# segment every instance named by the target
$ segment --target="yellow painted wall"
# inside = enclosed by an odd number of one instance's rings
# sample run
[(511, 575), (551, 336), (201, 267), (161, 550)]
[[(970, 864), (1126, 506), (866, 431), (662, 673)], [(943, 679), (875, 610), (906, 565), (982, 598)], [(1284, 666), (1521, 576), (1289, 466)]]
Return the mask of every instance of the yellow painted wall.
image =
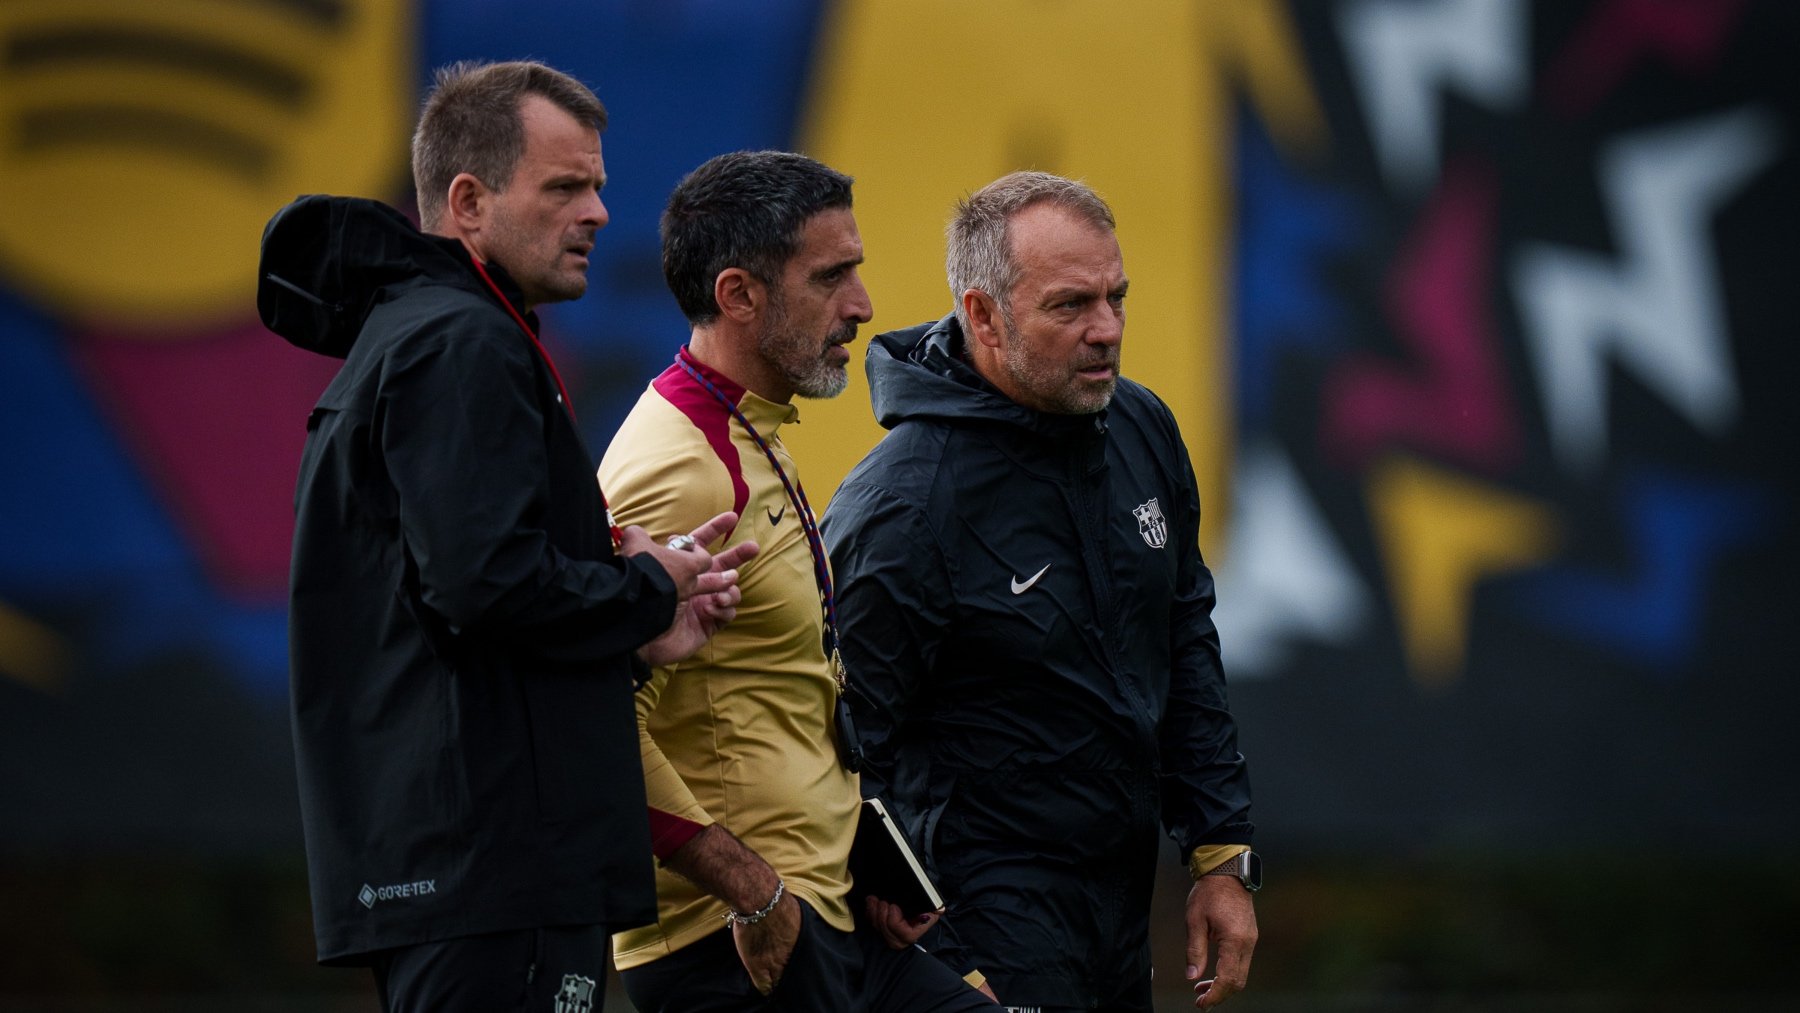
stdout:
[[(1219, 545), (1231, 441), (1227, 250), (1231, 218), (1229, 147), (1232, 93), (1240, 82), (1282, 136), (1304, 141), (1318, 122), (1293, 40), (1279, 5), (1266, 0), (1212, 3), (1009, 0), (845, 1), (834, 7), (823, 29), (801, 140), (802, 150), (856, 177), (856, 210), (868, 257), (865, 275), (875, 306), (874, 333), (947, 314), (952, 305), (944, 274), (943, 227), (956, 199), (1009, 171), (1031, 168), (1085, 179), (1115, 210), (1132, 290), (1128, 306), (1123, 372), (1153, 388), (1176, 412), (1200, 477), (1209, 550)], [(820, 502), (882, 434), (870, 412), (866, 383), (858, 374), (849, 391), (833, 402), (808, 403), (789, 441), (806, 466)]]
[(385, 197), (407, 181), (415, 57), (410, 5), (386, 0), (352, 0), (310, 12), (301, 5), (227, 4), (201, 0), (60, 0), (55, 3), (0, 3), (0, 45), (12, 53), (0, 107), (0, 192), (7, 202), (0, 218), (0, 275), (65, 317), (95, 319), (144, 334), (188, 335), (192, 328), (248, 318), (254, 313), (256, 244), (271, 213), (303, 191)]

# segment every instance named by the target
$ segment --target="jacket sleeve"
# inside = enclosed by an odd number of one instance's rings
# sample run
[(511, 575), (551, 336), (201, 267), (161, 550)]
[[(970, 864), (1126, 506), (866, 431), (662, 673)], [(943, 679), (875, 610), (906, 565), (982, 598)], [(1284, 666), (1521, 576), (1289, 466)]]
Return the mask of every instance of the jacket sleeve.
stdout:
[(1181, 549), (1170, 622), (1171, 684), (1161, 731), (1163, 821), (1184, 862), (1197, 845), (1248, 844), (1254, 831), (1250, 818), (1250, 791), (1246, 762), (1238, 749), (1235, 722), (1230, 712), (1217, 632), (1210, 615), (1215, 602), (1214, 582), (1198, 548), (1200, 508), (1195, 477), (1177, 434), (1173, 454), (1181, 461), (1182, 510), (1169, 541)]
[(652, 834), (652, 852), (658, 860), (666, 860), (701, 830), (715, 822), (694, 797), (686, 782), (649, 731), (648, 724), (672, 672), (668, 667), (654, 670), (651, 680), (637, 690), (634, 702)]
[(922, 847), (926, 771), (918, 736), (919, 694), (928, 673), (934, 668), (950, 627), (951, 583), (937, 539), (922, 512), (884, 489), (868, 484), (848, 483), (835, 494), (821, 525), (833, 568), (837, 615), (849, 686), (848, 698), (865, 758), (861, 778), (864, 797), (881, 796), (914, 838), (915, 847)]
[(378, 439), (397, 495), (400, 533), (411, 566), (416, 568), (420, 599), (452, 631), (502, 639), (520, 656), (547, 664), (579, 666), (634, 650), (669, 627), (677, 600), (669, 575), (647, 557), (574, 559), (553, 545), (547, 528), (551, 491), (545, 420), (536, 392), (535, 364), (523, 342), (502, 340), (464, 328), (396, 349), (383, 368)]
[[(949, 635), (953, 588), (942, 549), (923, 511), (880, 487), (848, 481), (835, 495), (821, 523), (833, 571), (838, 621), (849, 685), (848, 697), (864, 755), (860, 789), (865, 797), (881, 797), (903, 827), (933, 876), (937, 875), (926, 839), (929, 771), (924, 752), (921, 693)], [(976, 960), (955, 931), (953, 913), (936, 923), (920, 944), (960, 975), (977, 971)]]

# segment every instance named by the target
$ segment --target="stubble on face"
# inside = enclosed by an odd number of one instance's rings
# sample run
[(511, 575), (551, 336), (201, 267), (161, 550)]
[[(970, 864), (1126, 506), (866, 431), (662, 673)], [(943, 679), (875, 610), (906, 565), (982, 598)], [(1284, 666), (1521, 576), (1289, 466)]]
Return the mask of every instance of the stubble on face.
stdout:
[(1012, 220), (1010, 241), (1019, 276), (1005, 299), (1000, 300), (994, 382), (1012, 399), (1035, 410), (1057, 414), (1094, 414), (1106, 408), (1116, 391), (1123, 334), (1125, 296), (1128, 284), (1115, 234), (1053, 204), (1041, 204), (1019, 211)]
[[(554, 246), (549, 245), (539, 226), (522, 222), (516, 217), (502, 213), (494, 218), (490, 227), (495, 237), (495, 248), (506, 252), (501, 256), (520, 266), (504, 263), (524, 292), (527, 304), (534, 306), (579, 299), (585, 294), (588, 284), (586, 259), (594, 247), (596, 229), (577, 225), (558, 235)], [(579, 255), (581, 259), (578, 265), (565, 262), (573, 255)]]
[[(1120, 362), (1120, 349), (1116, 346), (1082, 347), (1080, 356), (1070, 361), (1062, 361), (1034, 350), (1016, 326), (1009, 307), (1001, 305), (1001, 319), (1004, 329), (1000, 362), (1015, 390), (1026, 396), (1021, 401), (1040, 410), (1055, 414), (1094, 414), (1106, 409), (1115, 393)], [(1098, 380), (1081, 375), (1083, 371), (1103, 367), (1110, 371), (1104, 380)]]
[(782, 296), (778, 289), (772, 288), (764, 327), (758, 341), (759, 354), (779, 375), (796, 395), (813, 399), (829, 399), (841, 394), (848, 386), (847, 364), (836, 364), (827, 360), (830, 350), (854, 341), (858, 325), (853, 321), (844, 322), (820, 339), (791, 324)]

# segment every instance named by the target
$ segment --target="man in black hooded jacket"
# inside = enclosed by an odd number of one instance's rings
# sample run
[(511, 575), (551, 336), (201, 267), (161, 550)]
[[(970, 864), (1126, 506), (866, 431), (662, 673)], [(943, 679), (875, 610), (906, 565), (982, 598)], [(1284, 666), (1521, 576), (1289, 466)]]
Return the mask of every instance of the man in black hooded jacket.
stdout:
[[(899, 806), (938, 876), (948, 907), (937, 951), (959, 971), (980, 966), (1003, 1007), (1144, 1012), (1152, 1009), (1148, 919), (1161, 822), (1196, 878), (1187, 904), (1188, 968), (1200, 1006), (1215, 1006), (1244, 986), (1257, 929), (1249, 892), (1260, 884), (1260, 862), (1250, 853), (1249, 786), (1225, 692), (1212, 611), (1213, 583), (1198, 551), (1199, 507), (1195, 480), (1172, 414), (1150, 391), (1118, 375), (1127, 283), (1110, 210), (1087, 186), (1043, 173), (1015, 173), (981, 189), (960, 206), (950, 228), (949, 275), (958, 310), (944, 320), (878, 336), (867, 353), (872, 400), (887, 436), (844, 480), (822, 522), (837, 580), (844, 658), (866, 761), (862, 788)], [(1215, 955), (1216, 978), (1200, 980)]]
[(311, 414), (298, 484), (291, 588), (292, 718), (319, 959), (373, 967), (385, 1010), (599, 1009), (610, 932), (655, 920), (652, 860), (632, 698), (634, 679), (693, 650), (735, 611), (735, 567), (756, 548), (710, 556), (702, 547), (736, 522), (729, 513), (662, 547), (637, 528), (614, 528), (558, 373), (538, 341), (534, 306), (581, 296), (595, 233), (606, 223), (599, 139), (606, 112), (585, 85), (538, 63), (456, 65), (441, 71), (413, 142), (423, 233), (391, 208), (362, 199), (304, 197), (275, 215), (264, 235), (258, 306), (265, 324), (298, 346), (346, 360)]

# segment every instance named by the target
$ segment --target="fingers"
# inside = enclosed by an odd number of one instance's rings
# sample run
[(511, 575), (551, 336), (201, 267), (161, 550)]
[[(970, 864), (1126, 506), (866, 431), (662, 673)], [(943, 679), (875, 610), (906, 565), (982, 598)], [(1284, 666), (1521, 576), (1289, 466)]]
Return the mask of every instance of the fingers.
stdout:
[(1199, 883), (1190, 892), (1185, 914), (1187, 942), (1185, 976), (1188, 981), (1197, 981), (1207, 966), (1209, 956), (1208, 923), (1202, 906)]
[[(1186, 913), (1188, 936), (1186, 977), (1195, 981), (1196, 1006), (1203, 1009), (1217, 1006), (1247, 987), (1248, 973), (1258, 934), (1251, 895), (1230, 878), (1202, 877), (1190, 892)], [(1198, 981), (1200, 973), (1206, 968), (1209, 949), (1216, 951), (1217, 964), (1213, 979)]]
[(1218, 942), (1218, 964), (1211, 992), (1218, 993), (1216, 1000), (1208, 1005), (1214, 1005), (1245, 989), (1251, 957), (1252, 946), (1240, 937), (1228, 936)]
[(709, 633), (728, 624), (736, 617), (737, 605), (741, 599), (741, 591), (735, 586), (726, 591), (697, 595), (690, 599), (689, 605), (702, 625), (703, 630)]
[(752, 924), (735, 923), (731, 929), (740, 960), (755, 987), (764, 995), (770, 994), (779, 982), (791, 957), (799, 935), (802, 921), (798, 902), (790, 894), (783, 899), (765, 920)]
[(621, 533), (619, 555), (630, 556), (642, 553), (652, 548), (655, 544), (643, 527), (638, 525), (632, 525), (622, 528)]
[(940, 914), (936, 912), (927, 912), (907, 921), (907, 932), (905, 938), (907, 947), (914, 944), (939, 921)]
[(737, 585), (738, 571), (733, 569), (703, 573), (696, 576), (693, 591), (694, 595), (735, 594), (729, 605), (736, 605), (741, 598), (741, 592)]
[[(715, 577), (709, 582), (703, 582), (703, 578), (709, 577), (712, 564), (710, 553), (699, 545), (683, 550), (672, 549), (658, 545), (650, 550), (669, 573), (677, 587), (678, 599), (684, 601), (696, 594), (708, 593), (723, 589), (722, 583)], [(730, 571), (730, 579), (735, 581), (736, 571)]]
[(772, 972), (766, 971), (759, 967), (751, 970), (752, 985), (765, 997), (771, 994), (777, 981), (777, 979)]
[(940, 918), (941, 912), (926, 912), (914, 918), (908, 918), (900, 906), (869, 895), (865, 900), (865, 909), (868, 919), (891, 949), (903, 950), (915, 944)]
[(872, 896), (867, 896), (865, 900), (865, 912), (869, 922), (875, 929), (889, 948), (898, 949), (903, 948), (889, 923), (887, 909), (892, 906)]
[(897, 906), (869, 895), (865, 901), (865, 908), (869, 921), (876, 929), (890, 949), (901, 950), (911, 944), (904, 934), (904, 917)]
[(622, 529), (619, 554), (626, 557), (647, 554), (661, 566), (675, 585), (678, 601), (686, 601), (695, 591), (695, 577), (711, 567), (711, 556), (705, 549), (698, 546), (687, 550), (672, 549), (652, 539), (642, 527), (634, 525)]
[(1228, 999), (1242, 990), (1242, 986), (1233, 986), (1221, 976), (1197, 982), (1194, 987), (1196, 998), (1194, 1007), (1208, 1009), (1221, 1005)]
[(753, 559), (760, 551), (757, 543), (753, 541), (746, 541), (725, 549), (713, 556), (713, 567), (717, 570), (733, 569)]
[(739, 516), (735, 512), (727, 511), (714, 517), (693, 530), (690, 534), (700, 546), (709, 545), (735, 527)]

